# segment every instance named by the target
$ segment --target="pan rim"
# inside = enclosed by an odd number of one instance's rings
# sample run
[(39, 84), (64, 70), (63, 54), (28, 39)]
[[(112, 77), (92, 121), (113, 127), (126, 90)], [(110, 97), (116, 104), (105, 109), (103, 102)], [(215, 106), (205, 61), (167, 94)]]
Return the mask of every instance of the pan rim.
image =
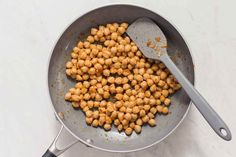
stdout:
[(155, 145), (159, 143), (165, 139), (175, 131), (183, 122), (189, 112), (190, 109), (192, 105), (192, 101), (191, 100), (186, 111), (181, 119), (178, 123), (172, 130), (159, 140), (152, 143), (143, 147), (127, 150), (115, 150), (103, 148), (94, 145), (84, 140), (79, 137), (68, 128), (60, 118), (56, 111), (55, 107), (52, 101), (50, 92), (49, 87), (49, 71), (51, 58), (56, 45), (65, 31), (78, 19), (83, 16), (93, 11), (104, 8), (108, 7), (117, 6), (125, 6), (136, 7), (142, 9), (144, 9), (158, 15), (162, 18), (169, 22), (176, 30), (179, 33), (186, 45), (189, 50), (193, 65), (193, 85), (194, 87), (196, 83), (195, 70), (194, 66), (195, 64), (195, 60), (193, 56), (192, 51), (187, 41), (185, 36), (181, 33), (180, 29), (169, 19), (165, 17), (161, 14), (160, 13), (149, 8), (146, 8), (138, 4), (126, 3), (112, 3), (105, 5), (101, 5), (98, 7), (93, 8), (81, 14), (77, 17), (69, 24), (62, 31), (54, 42), (51, 52), (48, 59), (47, 70), (47, 89), (48, 87), (47, 93), (48, 91), (47, 97), (51, 103), (52, 106), (56, 117), (64, 128), (73, 136), (80, 142), (86, 145), (96, 149), (108, 152), (117, 153), (124, 153), (140, 151), (146, 149)]

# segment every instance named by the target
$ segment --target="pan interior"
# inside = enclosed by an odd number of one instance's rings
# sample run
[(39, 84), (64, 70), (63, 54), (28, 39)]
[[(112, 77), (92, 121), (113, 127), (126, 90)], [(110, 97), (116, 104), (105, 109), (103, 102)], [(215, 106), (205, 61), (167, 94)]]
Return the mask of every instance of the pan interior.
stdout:
[(160, 16), (155, 13), (140, 7), (125, 5), (115, 5), (111, 6), (108, 6), (94, 10), (84, 15), (71, 24), (62, 35), (55, 46), (51, 57), (48, 75), (48, 81), (50, 96), (56, 112), (63, 112), (65, 116), (63, 123), (76, 137), (86, 143), (98, 148), (109, 151), (124, 152), (137, 150), (151, 145), (161, 140), (171, 132), (180, 122), (184, 117), (189, 108), (190, 100), (186, 94), (182, 89), (172, 96), (172, 104), (169, 109), (171, 113), (166, 116), (156, 115), (157, 126), (155, 127), (144, 126), (141, 134), (137, 135), (135, 132), (128, 138), (124, 133), (120, 133), (113, 127), (111, 131), (107, 132), (99, 128), (96, 129), (90, 126), (87, 126), (85, 122), (85, 118), (82, 112), (78, 110), (74, 110), (69, 103), (64, 100), (64, 96), (68, 89), (74, 86), (75, 82), (67, 77), (65, 73), (65, 64), (70, 58), (70, 52), (78, 40), (84, 38), (84, 33), (88, 33), (91, 27), (95, 27), (99, 25), (114, 22), (126, 22), (131, 23), (141, 17), (148, 17), (155, 21), (165, 34), (168, 42), (168, 53), (179, 68), (189, 80), (193, 83), (194, 79), (194, 72), (192, 59), (188, 48), (184, 40), (178, 32), (170, 23)]

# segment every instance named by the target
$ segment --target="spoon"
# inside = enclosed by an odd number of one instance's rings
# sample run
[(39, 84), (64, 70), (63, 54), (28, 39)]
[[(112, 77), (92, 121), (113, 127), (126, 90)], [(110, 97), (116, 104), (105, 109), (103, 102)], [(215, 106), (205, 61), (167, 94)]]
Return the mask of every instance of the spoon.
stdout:
[(182, 86), (185, 91), (191, 99), (194, 104), (214, 131), (222, 138), (225, 140), (230, 141), (232, 137), (229, 129), (222, 119), (220, 117), (200, 94), (187, 79), (173, 62), (168, 55), (167, 50), (167, 40), (164, 34), (158, 26), (150, 19), (145, 17), (138, 19), (129, 26), (126, 32), (129, 36), (135, 43), (144, 55), (146, 57), (155, 60), (159, 60), (163, 62), (169, 70), (175, 77)]

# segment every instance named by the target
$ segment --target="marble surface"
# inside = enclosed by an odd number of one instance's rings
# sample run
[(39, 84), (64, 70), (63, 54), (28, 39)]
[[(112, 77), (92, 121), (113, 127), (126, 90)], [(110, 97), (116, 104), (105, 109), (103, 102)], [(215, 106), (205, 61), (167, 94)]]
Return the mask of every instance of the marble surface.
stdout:
[[(0, 58), (0, 96), (1, 100), (0, 111), (0, 156), (4, 156), (11, 157), (20, 156), (24, 157), (41, 156), (52, 141), (61, 126), (55, 119), (50, 101), (47, 98), (47, 85), (46, 81), (47, 73), (47, 66), (51, 50), (55, 42), (64, 29), (76, 18), (82, 14), (96, 7), (113, 3), (133, 3), (154, 10), (173, 22), (186, 38), (192, 51), (196, 69), (196, 87), (206, 98), (212, 106), (223, 118), (227, 123), (230, 128), (233, 135), (233, 140), (229, 142), (224, 141), (217, 136), (211, 129), (194, 106), (191, 108), (190, 112), (184, 121), (177, 130), (161, 143), (143, 151), (133, 153), (121, 154), (115, 154), (104, 152), (87, 147), (79, 143), (74, 146), (63, 154), (62, 157), (70, 157), (85, 156), (89, 157), (96, 156), (106, 157), (110, 156), (119, 157), (123, 156), (132, 157), (136, 156), (155, 157), (161, 156), (170, 157), (206, 157), (210, 156), (219, 157), (236, 157), (236, 143), (234, 137), (236, 134), (236, 113), (235, 95), (236, 83), (235, 79), (236, 75), (236, 21), (234, 20), (236, 13), (235, 5), (236, 1), (232, 0), (225, 1), (221, 0), (182, 0), (176, 1), (172, 0), (151, 0), (147, 1), (143, 0), (131, 1), (105, 0), (101, 1), (93, 0), (84, 1), (80, 0), (63, 1), (53, 0), (16, 0), (6, 1), (0, 0), (0, 41), (1, 45)], [(62, 144), (70, 142), (73, 138), (64, 133)]]

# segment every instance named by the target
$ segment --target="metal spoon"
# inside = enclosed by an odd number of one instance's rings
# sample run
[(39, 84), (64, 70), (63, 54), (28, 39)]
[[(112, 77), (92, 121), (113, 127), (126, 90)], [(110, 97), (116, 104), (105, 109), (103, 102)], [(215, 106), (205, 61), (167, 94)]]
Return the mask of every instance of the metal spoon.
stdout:
[(139, 48), (146, 57), (151, 59), (158, 60), (162, 61), (182, 86), (185, 91), (191, 99), (197, 108), (215, 132), (223, 139), (228, 141), (232, 138), (230, 130), (224, 122), (220, 117), (207, 102), (193, 86), (177, 67), (170, 58), (167, 53), (167, 40), (165, 36), (161, 30), (151, 19), (147, 18), (139, 18), (133, 23), (129, 26), (126, 32)]

